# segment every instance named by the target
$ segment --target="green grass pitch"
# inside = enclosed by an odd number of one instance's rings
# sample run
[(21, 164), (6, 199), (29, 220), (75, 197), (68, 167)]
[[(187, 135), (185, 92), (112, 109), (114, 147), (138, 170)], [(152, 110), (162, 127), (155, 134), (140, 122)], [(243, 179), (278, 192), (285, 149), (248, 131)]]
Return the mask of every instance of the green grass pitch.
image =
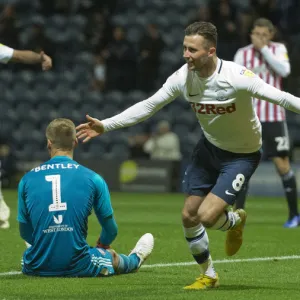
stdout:
[[(300, 299), (300, 241), (300, 228), (290, 229), (285, 229), (281, 226), (286, 220), (287, 212), (285, 200), (281, 198), (265, 198), (253, 197), (248, 199), (247, 206), (248, 218), (245, 231), (244, 243), (238, 254), (231, 258), (234, 262), (221, 261), (227, 259), (224, 251), (225, 233), (209, 230), (210, 248), (213, 259), (217, 261), (215, 267), (219, 274), (221, 286), (217, 289), (206, 291), (185, 291), (181, 289), (186, 285), (192, 283), (199, 273), (197, 265), (177, 265), (180, 263), (193, 261), (183, 236), (180, 217), (183, 200), (183, 196), (179, 194), (142, 194), (112, 193), (112, 201), (119, 230), (119, 234), (112, 246), (117, 252), (127, 254), (142, 234), (150, 231), (155, 237), (155, 247), (152, 255), (146, 262), (147, 267), (143, 267), (137, 273), (106, 278), (32, 278), (21, 275), (3, 275), (3, 273), (14, 271), (20, 271), (20, 260), (24, 247), (24, 243), (20, 238), (18, 232), (18, 225), (16, 221), (17, 193), (13, 190), (4, 190), (4, 196), (12, 211), (10, 230), (0, 230), (0, 300), (37, 299), (104, 299), (185, 299), (189, 300), (198, 299), (204, 300), (209, 299), (234, 300), (243, 299), (275, 300)], [(93, 246), (100, 233), (100, 228), (93, 214), (89, 220), (89, 231), (88, 242)], [(294, 258), (283, 260), (273, 257), (294, 256)], [(255, 258), (271, 257), (269, 261), (260, 261)], [(254, 260), (244, 261), (251, 258)]]

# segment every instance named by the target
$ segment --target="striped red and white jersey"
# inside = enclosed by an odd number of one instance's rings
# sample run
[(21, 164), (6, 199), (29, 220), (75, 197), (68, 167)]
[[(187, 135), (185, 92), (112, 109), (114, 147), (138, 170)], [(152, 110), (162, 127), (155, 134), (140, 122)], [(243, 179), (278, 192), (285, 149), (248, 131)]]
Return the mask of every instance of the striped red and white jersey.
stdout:
[[(234, 58), (234, 62), (244, 66), (252, 71), (263, 79), (267, 83), (279, 89), (282, 89), (282, 77), (286, 77), (290, 72), (290, 66), (286, 48), (284, 44), (275, 42), (270, 42), (268, 46), (266, 46), (260, 51), (256, 50), (251, 44), (238, 50)], [(276, 122), (285, 120), (285, 110), (280, 106), (260, 99), (254, 98), (253, 101), (256, 112), (261, 122)]]

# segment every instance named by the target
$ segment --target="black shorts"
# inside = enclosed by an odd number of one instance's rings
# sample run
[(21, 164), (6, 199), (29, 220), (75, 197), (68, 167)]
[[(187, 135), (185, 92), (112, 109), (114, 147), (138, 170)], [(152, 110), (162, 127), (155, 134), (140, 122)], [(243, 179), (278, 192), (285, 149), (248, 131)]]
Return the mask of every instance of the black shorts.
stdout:
[(195, 148), (192, 159), (192, 161), (186, 170), (183, 180), (183, 190), (187, 195), (204, 196), (211, 192), (221, 198), (230, 205), (233, 205), (238, 195), (241, 191), (243, 186), (247, 184), (258, 165), (261, 157), (261, 150), (253, 153), (234, 153), (223, 150), (213, 145), (204, 137), (202, 137)]
[(261, 122), (262, 128), (263, 151), (263, 157), (265, 158), (280, 157), (284, 157), (289, 156), (290, 148), (289, 136), (288, 131), (287, 125), (285, 121), (281, 122)]

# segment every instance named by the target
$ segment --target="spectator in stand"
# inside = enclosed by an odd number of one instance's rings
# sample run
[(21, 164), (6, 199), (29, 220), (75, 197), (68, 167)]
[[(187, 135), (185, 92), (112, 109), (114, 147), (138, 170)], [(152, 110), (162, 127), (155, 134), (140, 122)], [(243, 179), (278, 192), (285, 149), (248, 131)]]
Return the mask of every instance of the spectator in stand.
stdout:
[(48, 16), (55, 14), (69, 15), (73, 9), (74, 7), (74, 1), (72, 0), (50, 0), (52, 1), (46, 0), (39, 0), (40, 11), (43, 15)]
[(15, 6), (11, 5), (5, 5), (1, 13), (0, 18), (0, 29), (1, 43), (13, 48), (19, 48), (19, 38), (18, 40), (19, 33), (16, 24), (16, 13)]
[(152, 137), (148, 139), (144, 146), (144, 151), (150, 154), (150, 158), (154, 160), (166, 160), (179, 161), (181, 158), (180, 146), (180, 142), (178, 137), (175, 133), (171, 131), (169, 122), (164, 120), (163, 120), (158, 123), (156, 131)]
[(92, 88), (93, 90), (104, 91), (106, 82), (106, 65), (104, 60), (102, 56), (100, 55), (96, 55), (95, 57), (94, 74), (93, 72)]
[(147, 25), (147, 29), (145, 33), (142, 37), (139, 42), (138, 66), (137, 79), (137, 87), (145, 92), (149, 92), (153, 91), (156, 87), (155, 83), (158, 77), (158, 73), (160, 62), (160, 56), (161, 52), (164, 47), (164, 42), (160, 34), (156, 25), (152, 23)]
[(149, 155), (144, 149), (144, 145), (147, 140), (148, 140), (149, 136), (146, 132), (145, 134), (138, 134), (134, 136), (130, 136), (128, 139), (128, 143), (129, 147), (130, 155), (129, 155), (131, 159), (149, 159)]
[(117, 6), (118, 0), (100, 0), (102, 1), (96, 0), (77, 0), (77, 12), (78, 12), (87, 16), (91, 13), (97, 11), (103, 11), (107, 17), (113, 14)]
[[(44, 24), (41, 22), (36, 21), (32, 26), (32, 29), (31, 34), (27, 40), (24, 45), (24, 48), (30, 49), (30, 48), (35, 52), (39, 53), (42, 51), (44, 51), (49, 54), (49, 56), (53, 58), (54, 62), (55, 60), (55, 46), (53, 42), (46, 36), (45, 31)], [(32, 70), (40, 70), (40, 66), (36, 65), (35, 65), (26, 66)]]
[(199, 7), (196, 13), (191, 19), (188, 23), (189, 24), (191, 24), (195, 22), (202, 21), (210, 21), (211, 17), (211, 11), (209, 5), (206, 4), (208, 3), (202, 3)]
[(111, 39), (112, 33), (112, 27), (109, 21), (109, 20), (104, 13), (104, 12), (96, 10), (97, 11), (92, 11), (89, 15), (88, 21), (85, 30), (85, 35), (88, 46), (91, 50), (95, 52), (99, 52), (103, 50)]
[(135, 88), (136, 66), (136, 57), (133, 45), (127, 40), (124, 28), (118, 25), (113, 32), (113, 39), (102, 52), (102, 56), (106, 59), (107, 71), (107, 89), (110, 90), (114, 89), (118, 89), (122, 91), (127, 91)]
[[(253, 10), (253, 15), (254, 19), (259, 18), (264, 18), (268, 19), (275, 25), (277, 25), (279, 20), (280, 14), (279, 9), (276, 2), (278, 0), (251, 0), (251, 6)], [(288, 2), (290, 1), (285, 1)]]
[(210, 9), (212, 13), (212, 21), (216, 26), (218, 30), (219, 34), (218, 43), (218, 53), (223, 59), (228, 60), (232, 60), (233, 56), (240, 45), (239, 36), (237, 25), (237, 12), (235, 6), (228, 0), (219, 0), (211, 3)]

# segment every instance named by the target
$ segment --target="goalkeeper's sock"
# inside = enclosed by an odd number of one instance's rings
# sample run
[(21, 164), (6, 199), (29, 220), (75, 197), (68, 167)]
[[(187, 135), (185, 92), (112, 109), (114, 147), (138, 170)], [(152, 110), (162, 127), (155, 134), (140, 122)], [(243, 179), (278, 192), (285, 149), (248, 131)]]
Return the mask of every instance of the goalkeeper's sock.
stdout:
[(128, 256), (123, 254), (119, 254), (119, 263), (116, 272), (119, 274), (124, 274), (132, 272), (138, 269), (140, 258), (134, 253)]

